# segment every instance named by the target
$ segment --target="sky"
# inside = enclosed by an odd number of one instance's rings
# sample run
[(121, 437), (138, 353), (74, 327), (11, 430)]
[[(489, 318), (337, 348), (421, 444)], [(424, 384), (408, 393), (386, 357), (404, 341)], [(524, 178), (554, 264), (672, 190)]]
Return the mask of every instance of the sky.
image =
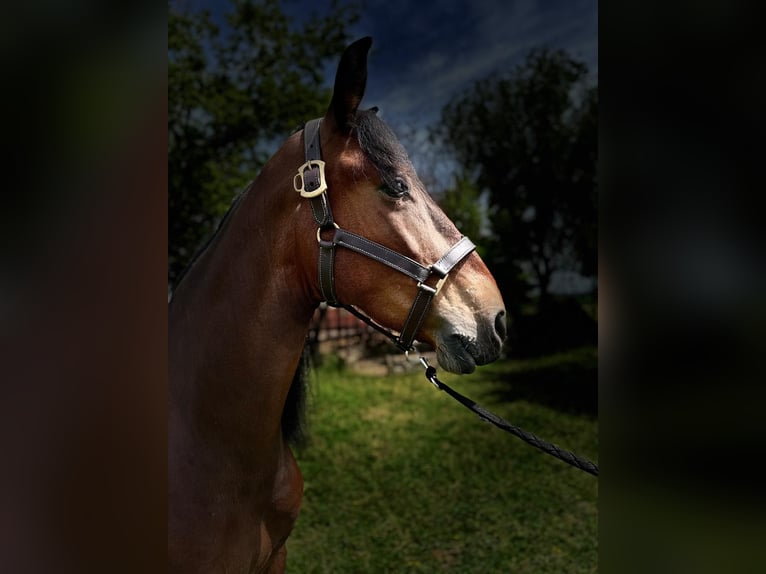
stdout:
[(542, 46), (565, 49), (586, 63), (595, 76), (597, 72), (597, 3), (593, 0), (518, 1), (498, 0), (442, 0), (435, 2), (418, 2), (410, 0), (368, 0), (362, 19), (355, 27), (361, 35), (371, 35), (374, 41), (369, 60), (367, 104), (380, 106), (382, 112), (394, 123), (427, 123), (435, 120), (444, 104), (454, 95), (464, 90), (474, 82), (490, 74), (509, 70), (521, 62), (530, 49)]
[[(363, 106), (379, 106), (381, 115), (394, 127), (422, 128), (436, 121), (443, 106), (452, 97), (487, 75), (510, 70), (522, 61), (530, 49), (538, 47), (562, 48), (586, 63), (595, 81), (598, 71), (598, 0), (439, 0), (435, 1), (399, 0), (362, 0), (361, 20), (350, 29), (354, 39), (369, 35), (374, 39), (368, 62), (368, 84)], [(284, 8), (298, 19), (312, 12), (321, 13), (329, 8), (332, 0), (283, 0)], [(189, 0), (193, 6), (209, 8), (218, 20), (228, 6), (227, 0)], [(332, 87), (337, 61), (326, 68), (327, 85)]]

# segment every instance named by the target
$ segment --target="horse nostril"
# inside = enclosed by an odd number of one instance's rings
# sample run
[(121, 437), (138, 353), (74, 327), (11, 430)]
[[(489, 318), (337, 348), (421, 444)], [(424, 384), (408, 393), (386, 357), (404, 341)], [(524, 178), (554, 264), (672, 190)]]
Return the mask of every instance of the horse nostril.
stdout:
[(497, 333), (501, 340), (505, 340), (507, 332), (507, 328), (505, 318), (505, 311), (501, 309), (496, 316), (495, 321), (495, 329)]

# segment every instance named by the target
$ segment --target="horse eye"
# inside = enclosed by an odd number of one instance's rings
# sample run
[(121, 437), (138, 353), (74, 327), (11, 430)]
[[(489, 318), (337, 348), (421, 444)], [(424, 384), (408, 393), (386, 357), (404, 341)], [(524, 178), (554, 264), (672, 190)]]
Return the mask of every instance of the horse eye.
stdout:
[(409, 188), (406, 182), (401, 178), (397, 177), (391, 184), (384, 182), (380, 189), (388, 195), (395, 198), (401, 198), (409, 192)]

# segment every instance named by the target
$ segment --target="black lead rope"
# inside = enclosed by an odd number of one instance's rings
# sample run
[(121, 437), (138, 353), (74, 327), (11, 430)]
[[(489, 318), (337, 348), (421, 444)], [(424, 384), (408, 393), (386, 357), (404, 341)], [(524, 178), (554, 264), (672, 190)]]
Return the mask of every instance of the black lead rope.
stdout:
[(437, 388), (445, 392), (476, 414), (483, 420), (491, 423), (497, 427), (514, 435), (529, 444), (583, 471), (596, 476), (600, 475), (598, 465), (586, 459), (580, 457), (569, 451), (564, 450), (553, 444), (543, 440), (535, 435), (517, 427), (488, 411), (467, 397), (462, 395), (438, 379), (436, 375), (436, 369), (430, 365), (424, 357), (420, 357), (420, 362), (425, 368), (425, 377)]

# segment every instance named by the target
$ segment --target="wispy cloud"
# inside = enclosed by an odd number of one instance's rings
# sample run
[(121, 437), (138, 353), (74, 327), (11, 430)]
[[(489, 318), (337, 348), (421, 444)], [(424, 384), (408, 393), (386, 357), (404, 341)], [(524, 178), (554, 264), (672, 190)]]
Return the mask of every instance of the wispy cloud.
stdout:
[(419, 124), (432, 123), (445, 103), (473, 82), (494, 72), (507, 70), (518, 64), (530, 49), (542, 46), (565, 49), (588, 65), (592, 72), (597, 75), (597, 4), (594, 0), (562, 1), (557, 2), (530, 0), (511, 2), (500, 0), (457, 0), (435, 3), (416, 3), (399, 0), (373, 1), (359, 26), (375, 37), (376, 43), (371, 63), (371, 72), (367, 102), (380, 105), (392, 123)]

